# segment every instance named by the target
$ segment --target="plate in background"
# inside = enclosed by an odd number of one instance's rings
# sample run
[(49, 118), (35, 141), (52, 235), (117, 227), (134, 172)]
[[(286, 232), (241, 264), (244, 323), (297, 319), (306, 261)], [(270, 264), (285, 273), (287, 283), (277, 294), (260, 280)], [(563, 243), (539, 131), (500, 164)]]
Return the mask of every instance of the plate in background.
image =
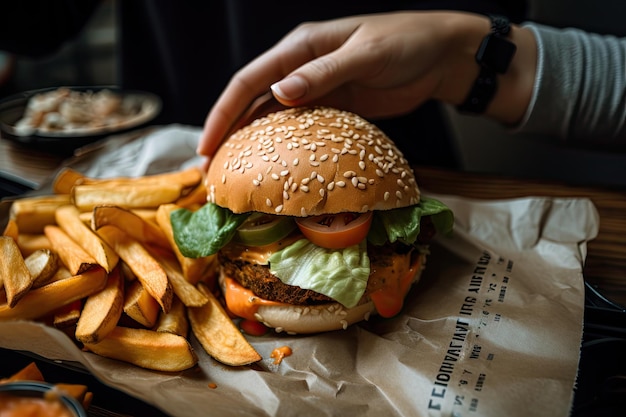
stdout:
[[(121, 133), (144, 126), (156, 118), (160, 112), (162, 103), (159, 97), (149, 92), (130, 90), (121, 90), (115, 87), (103, 86), (68, 87), (63, 86), (27, 91), (10, 96), (0, 101), (0, 129), (2, 137), (43, 150), (56, 153), (66, 153), (84, 145), (91, 143), (113, 134)], [(66, 130), (43, 131), (38, 129), (21, 129), (16, 126), (17, 122), (24, 116), (26, 108), (29, 102), (35, 95), (51, 92), (60, 88), (65, 88), (83, 93), (91, 92), (96, 93), (106, 89), (119, 96), (127, 105), (131, 105), (134, 110), (132, 114), (114, 125), (107, 125), (95, 127), (83, 127)]]

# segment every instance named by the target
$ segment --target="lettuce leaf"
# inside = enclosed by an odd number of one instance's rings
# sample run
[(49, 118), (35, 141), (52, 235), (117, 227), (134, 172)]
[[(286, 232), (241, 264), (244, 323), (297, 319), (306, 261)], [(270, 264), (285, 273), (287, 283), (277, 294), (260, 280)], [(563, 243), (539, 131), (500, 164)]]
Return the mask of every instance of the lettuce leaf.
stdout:
[(375, 211), (370, 230), (368, 234), (368, 241), (373, 244), (379, 246), (383, 245), (388, 242), (393, 243), (397, 241), (410, 245), (414, 244), (420, 232), (420, 224), (422, 216), (431, 216), (431, 219), (438, 233), (444, 235), (448, 235), (453, 230), (454, 217), (452, 211), (442, 203), (435, 199), (422, 196), (419, 204), (411, 206), (389, 210)]
[(196, 211), (181, 208), (172, 212), (170, 216), (175, 242), (181, 252), (185, 257), (196, 258), (215, 254), (232, 239), (237, 229), (251, 213), (236, 214), (229, 210), (208, 202)]
[(306, 239), (300, 239), (291, 245), (271, 255), (269, 259), (271, 273), (278, 277), (285, 284), (296, 286), (318, 292), (332, 298), (348, 308), (356, 306), (365, 291), (370, 273), (370, 265), (366, 240), (357, 245), (342, 249), (326, 249), (315, 245)]

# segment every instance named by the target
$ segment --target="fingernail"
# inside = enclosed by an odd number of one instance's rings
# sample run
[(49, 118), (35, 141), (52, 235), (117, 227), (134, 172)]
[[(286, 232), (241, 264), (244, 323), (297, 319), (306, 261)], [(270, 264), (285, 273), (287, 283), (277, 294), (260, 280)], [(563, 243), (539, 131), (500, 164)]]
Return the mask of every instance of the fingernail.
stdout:
[(297, 99), (302, 97), (306, 94), (308, 90), (308, 86), (306, 82), (302, 77), (298, 76), (291, 76), (271, 85), (271, 89), (275, 95), (282, 99), (291, 100)]

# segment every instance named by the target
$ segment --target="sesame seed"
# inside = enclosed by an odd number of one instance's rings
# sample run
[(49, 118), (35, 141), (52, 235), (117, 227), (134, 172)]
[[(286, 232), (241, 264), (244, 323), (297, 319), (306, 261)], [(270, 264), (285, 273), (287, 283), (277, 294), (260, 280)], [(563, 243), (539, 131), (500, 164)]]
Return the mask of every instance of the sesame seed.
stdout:
[(384, 194), (384, 201), (388, 201), (388, 200), (390, 196), (390, 194), (387, 190)]
[(366, 166), (365, 162), (361, 161), (359, 161), (359, 167), (363, 170), (367, 169), (366, 168)]
[(332, 191), (334, 188), (335, 183), (332, 181), (328, 183), (327, 188), (330, 191)]
[(357, 187), (359, 184), (358, 178), (356, 177), (352, 177), (351, 181), (353, 185), (353, 186)]
[(343, 175), (346, 178), (352, 178), (356, 176), (356, 172), (352, 171), (345, 171)]
[(346, 183), (343, 181), (337, 181), (335, 184), (339, 187), (343, 188), (344, 186), (345, 188)]
[(276, 213), (280, 213), (283, 209), (283, 205), (282, 204), (277, 206), (276, 205), (275, 211)]
[(402, 199), (403, 195), (402, 197), (402, 192), (400, 191), (396, 191), (396, 193), (395, 193), (397, 198), (400, 199)]
[(319, 182), (323, 184), (325, 182), (325, 178), (321, 175), (318, 174), (316, 178), (318, 182)]
[(294, 166), (298, 166), (299, 162), (299, 160), (300, 159), (296, 158), (293, 160), (293, 164)]
[(252, 181), (253, 185), (258, 186), (260, 185), (260, 183), (257, 179), (253, 179)]
[(290, 197), (287, 191), (283, 191), (283, 199), (285, 200), (289, 200)]
[(280, 179), (279, 175), (275, 174), (277, 173), (272, 173), (271, 175), (272, 179), (277, 180), (279, 180)]
[(305, 185), (301, 185), (300, 188), (303, 192), (308, 193), (309, 191), (309, 187)]
[(325, 196), (325, 190), (324, 188), (320, 188), (319, 191), (320, 196), (323, 197)]

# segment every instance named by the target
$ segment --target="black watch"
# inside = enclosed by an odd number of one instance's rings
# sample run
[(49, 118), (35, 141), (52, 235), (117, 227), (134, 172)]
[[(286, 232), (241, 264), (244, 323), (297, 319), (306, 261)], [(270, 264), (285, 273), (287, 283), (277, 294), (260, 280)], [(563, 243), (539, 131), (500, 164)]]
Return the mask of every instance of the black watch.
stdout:
[(476, 61), (480, 67), (480, 72), (466, 100), (456, 108), (461, 112), (479, 114), (484, 112), (496, 93), (497, 89), (497, 74), (502, 74), (506, 72), (517, 49), (515, 44), (507, 39), (510, 29), (510, 23), (507, 17), (496, 15), (489, 15), (491, 22), (491, 31), (482, 41), (475, 56)]

